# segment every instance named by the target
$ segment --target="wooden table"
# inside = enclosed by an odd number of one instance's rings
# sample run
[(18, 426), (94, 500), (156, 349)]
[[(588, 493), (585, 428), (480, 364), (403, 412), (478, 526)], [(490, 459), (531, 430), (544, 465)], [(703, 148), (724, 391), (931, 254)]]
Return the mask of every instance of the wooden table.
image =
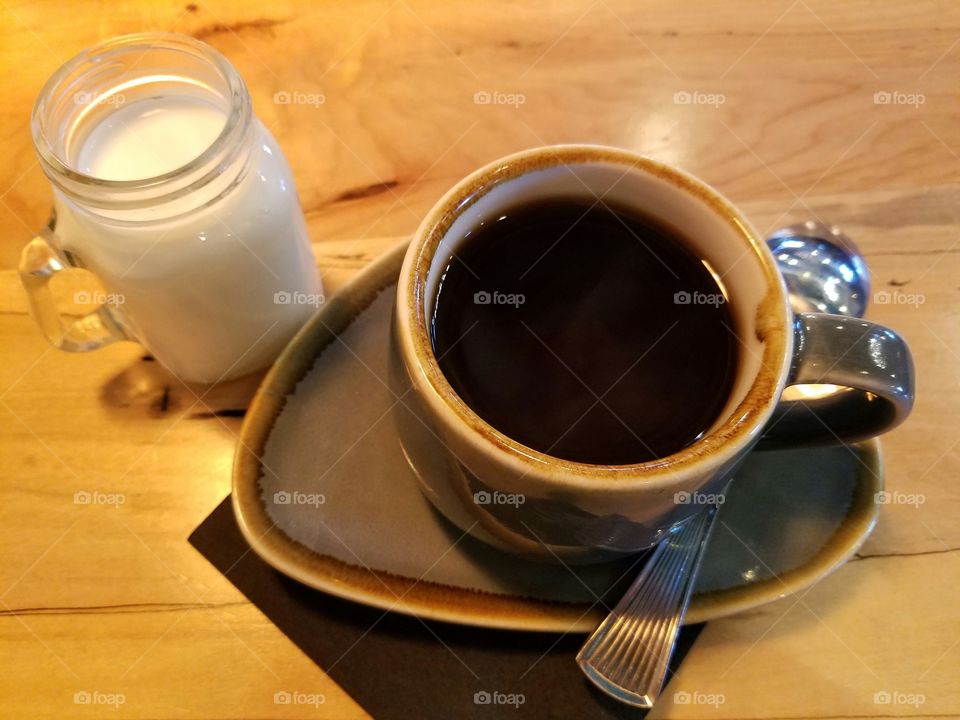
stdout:
[[(856, 560), (800, 596), (707, 625), (654, 716), (726, 718), (960, 716), (960, 523), (960, 370), (960, 112), (960, 6), (946, 2), (686, 2), (555, 1), (540, 9), (504, 2), (430, 4), (412, 0), (309, 4), (224, 1), (61, 3), (2, 0), (0, 6), (0, 388), (0, 649), (0, 715), (7, 717), (365, 717), (362, 711), (186, 542), (187, 536), (229, 492), (231, 456), (241, 419), (217, 411), (243, 408), (257, 379), (210, 388), (184, 387), (127, 342), (84, 356), (51, 351), (31, 320), (14, 270), (20, 249), (47, 217), (51, 191), (34, 158), (28, 126), (30, 108), (44, 80), (69, 56), (114, 34), (170, 29), (204, 39), (225, 54), (247, 80), (257, 113), (277, 136), (293, 166), (327, 288), (333, 291), (398, 237), (410, 232), (441, 193), (468, 171), (507, 152), (547, 143), (586, 141), (624, 146), (691, 170), (741, 204), (761, 231), (815, 216), (841, 225), (863, 246), (879, 290), (896, 301), (872, 306), (868, 316), (904, 332), (915, 353), (920, 392), (912, 420), (884, 439), (888, 490), (918, 494), (923, 503), (884, 506), (879, 526)], [(273, 705), (273, 693), (281, 688), (325, 694), (322, 708)], [(76, 691), (124, 694), (117, 709), (74, 704)], [(277, 105), (271, 98), (279, 91), (323, 94), (322, 105)], [(120, 506), (74, 504), (74, 492), (122, 493)], [(679, 691), (724, 695), (721, 706), (671, 703)], [(515, 94), (512, 104), (475, 102), (475, 93)], [(88, 279), (75, 276), (62, 285), (84, 287)]]

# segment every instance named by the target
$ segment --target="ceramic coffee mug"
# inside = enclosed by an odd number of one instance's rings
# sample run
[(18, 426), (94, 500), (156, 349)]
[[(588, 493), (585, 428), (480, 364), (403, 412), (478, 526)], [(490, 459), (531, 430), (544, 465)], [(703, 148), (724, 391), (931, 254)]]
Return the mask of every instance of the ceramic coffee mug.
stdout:
[[(395, 417), (406, 455), (427, 496), (444, 515), (462, 529), (503, 548), (541, 557), (588, 562), (649, 547), (700, 508), (687, 500), (719, 491), (757, 441), (782, 444), (863, 440), (895, 427), (910, 413), (914, 396), (912, 360), (904, 340), (893, 331), (853, 317), (792, 313), (783, 280), (766, 245), (742, 214), (712, 188), (683, 172), (624, 150), (593, 146), (555, 146), (521, 152), (481, 168), (450, 190), (424, 218), (406, 255), (397, 289), (392, 348), (392, 385), (400, 400), (395, 406)], [(429, 330), (440, 276), (464, 239), (465, 231), (516, 206), (554, 198), (579, 198), (634, 209), (677, 229), (722, 278), (741, 350), (731, 394), (715, 423), (699, 440), (672, 455), (633, 465), (595, 465), (551, 457), (519, 443), (482, 420), (452, 389), (434, 356)], [(786, 402), (780, 396), (787, 385), (829, 384), (841, 387), (829, 393), (810, 393), (809, 399)]]

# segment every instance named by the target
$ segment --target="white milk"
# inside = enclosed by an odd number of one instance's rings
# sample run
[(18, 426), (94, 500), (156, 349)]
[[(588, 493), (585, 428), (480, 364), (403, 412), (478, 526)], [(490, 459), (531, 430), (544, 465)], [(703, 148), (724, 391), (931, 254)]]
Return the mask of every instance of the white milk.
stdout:
[[(254, 118), (252, 157), (237, 184), (208, 199), (192, 194), (175, 201), (174, 212), (145, 209), (139, 216), (92, 214), (55, 189), (56, 242), (102, 280), (108, 292), (122, 296), (117, 312), (124, 327), (181, 379), (208, 383), (266, 367), (322, 301), (322, 292), (291, 173), (280, 149), (268, 131)], [(224, 111), (198, 98), (175, 96), (143, 99), (118, 108), (87, 133), (69, 153), (73, 165), (86, 174), (109, 180), (138, 180), (174, 171), (200, 155), (216, 138), (225, 124)]]
[(82, 141), (75, 162), (77, 169), (95, 177), (108, 180), (137, 180), (161, 175), (177, 169), (198, 157), (217, 138), (224, 126), (226, 117), (221, 109), (199, 98), (186, 96), (148, 98), (126, 105), (121, 105), (90, 131)]

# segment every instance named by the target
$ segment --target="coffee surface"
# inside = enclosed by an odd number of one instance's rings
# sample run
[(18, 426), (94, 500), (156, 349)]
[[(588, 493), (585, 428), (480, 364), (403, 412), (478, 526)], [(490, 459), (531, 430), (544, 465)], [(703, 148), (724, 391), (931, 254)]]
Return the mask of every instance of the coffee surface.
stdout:
[(717, 418), (730, 393), (737, 365), (738, 347), (733, 321), (720, 287), (701, 260), (676, 233), (649, 218), (611, 205), (573, 200), (555, 200), (520, 206), (494, 221), (472, 228), (446, 269), (438, 291), (431, 331), (434, 350), (443, 372), (458, 395), (484, 420), (512, 439), (548, 455), (586, 463), (616, 465), (637, 463), (672, 454), (698, 440)]

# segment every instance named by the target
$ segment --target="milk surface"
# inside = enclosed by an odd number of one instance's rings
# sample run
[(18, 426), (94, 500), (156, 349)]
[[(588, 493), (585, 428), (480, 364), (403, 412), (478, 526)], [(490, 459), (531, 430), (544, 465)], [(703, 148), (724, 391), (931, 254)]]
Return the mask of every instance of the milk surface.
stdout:
[(196, 158), (214, 142), (226, 123), (226, 117), (221, 109), (199, 98), (187, 96), (153, 97), (120, 106), (100, 123), (83, 139), (76, 162), (78, 169), (97, 178), (109, 180), (137, 180), (165, 174), (185, 165)]

